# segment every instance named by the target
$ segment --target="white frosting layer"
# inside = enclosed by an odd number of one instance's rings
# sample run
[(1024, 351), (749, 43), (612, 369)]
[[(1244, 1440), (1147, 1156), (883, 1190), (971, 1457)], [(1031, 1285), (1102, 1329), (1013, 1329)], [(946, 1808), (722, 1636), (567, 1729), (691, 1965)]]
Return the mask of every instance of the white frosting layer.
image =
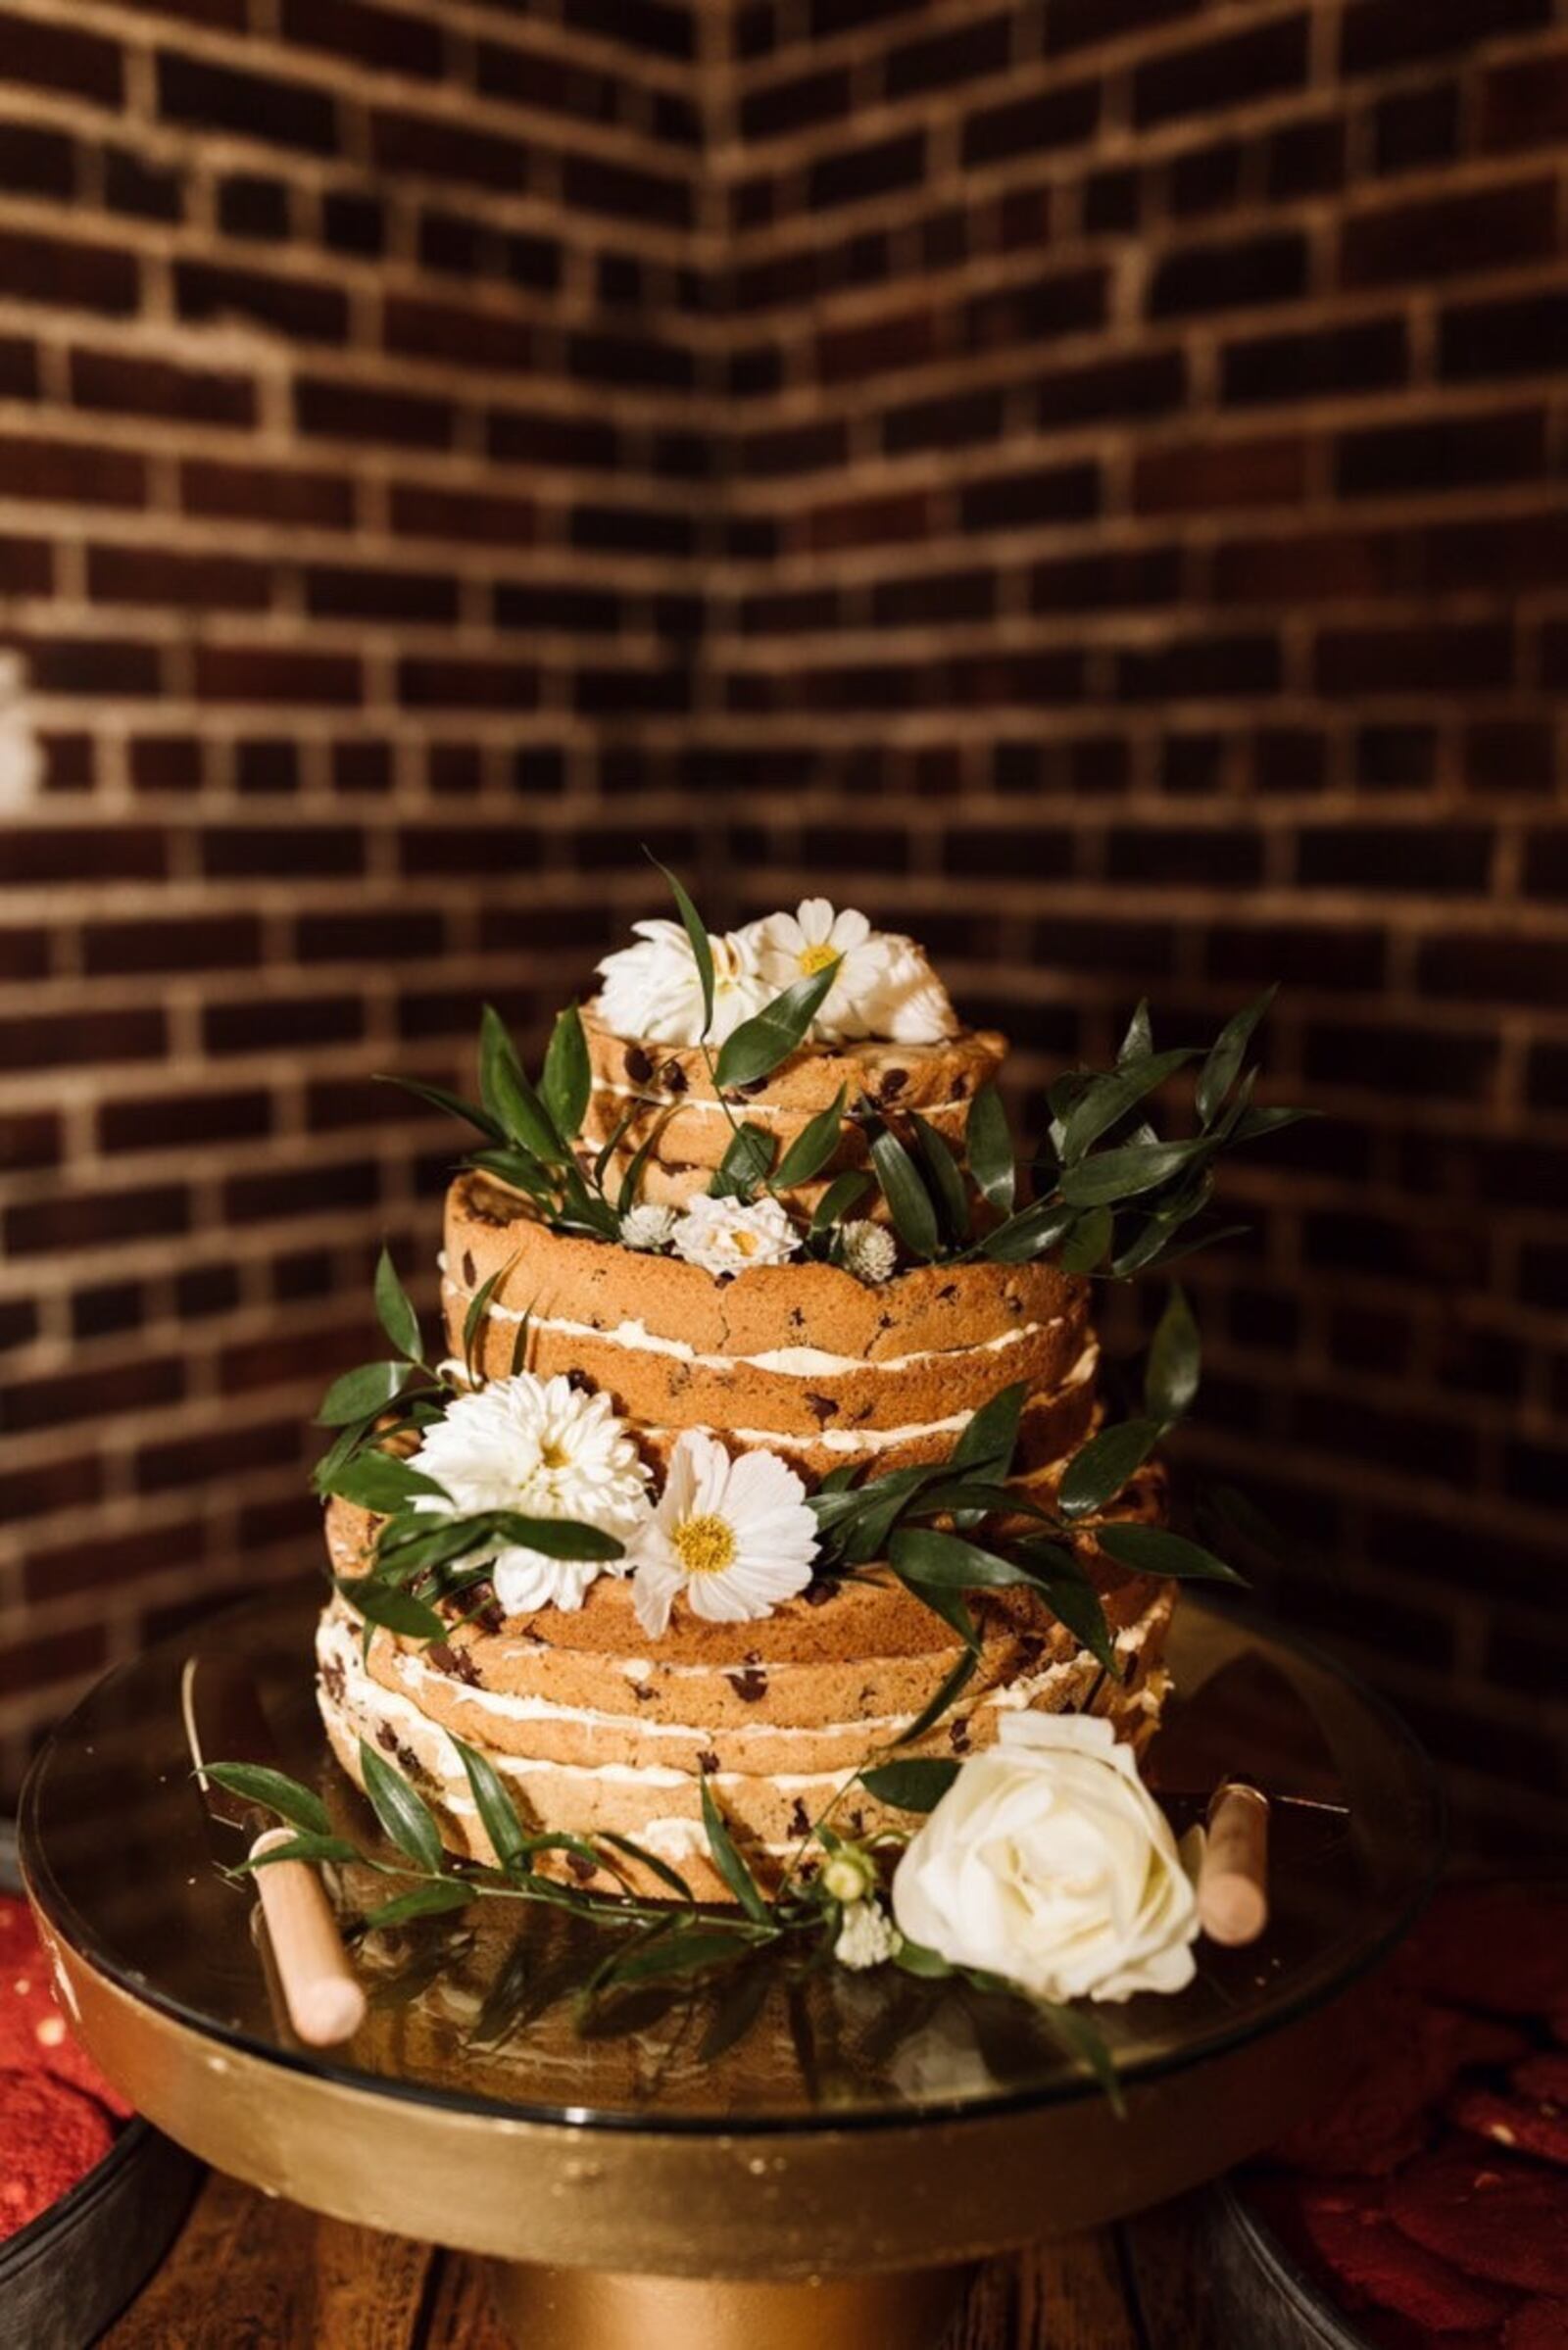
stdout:
[[(922, 1350), (872, 1360), (808, 1346), (784, 1347), (745, 1356), (698, 1351), (688, 1341), (650, 1332), (639, 1318), (624, 1319), (612, 1328), (601, 1328), (564, 1317), (534, 1313), (491, 1303), (487, 1317), (504, 1324), (519, 1324), (526, 1319), (532, 1328), (663, 1356), (727, 1373), (739, 1367), (803, 1377), (862, 1371), (887, 1372), (909, 1370), (928, 1363), (1002, 1353), (1033, 1336), (1061, 1326), (1059, 1315), (1043, 1324), (1031, 1322), (962, 1348)], [(466, 1307), (474, 1295), (446, 1275), (442, 1292)]]

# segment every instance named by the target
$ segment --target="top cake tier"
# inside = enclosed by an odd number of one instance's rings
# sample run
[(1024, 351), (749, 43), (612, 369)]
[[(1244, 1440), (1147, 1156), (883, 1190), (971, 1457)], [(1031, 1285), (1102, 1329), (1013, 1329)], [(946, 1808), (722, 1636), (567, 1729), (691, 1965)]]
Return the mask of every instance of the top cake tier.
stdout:
[(1000, 1071), (1007, 1041), (995, 1031), (960, 1031), (931, 1043), (899, 1043), (873, 1039), (806, 1044), (762, 1082), (718, 1092), (702, 1050), (626, 1038), (611, 1030), (592, 1004), (583, 1014), (593, 1084), (583, 1137), (597, 1151), (613, 1140), (608, 1171), (618, 1178), (646, 1146), (638, 1193), (648, 1202), (680, 1205), (707, 1190), (732, 1144), (736, 1124), (761, 1129), (776, 1167), (813, 1119), (844, 1097), (839, 1144), (810, 1181), (782, 1188), (782, 1198), (809, 1213), (834, 1175), (868, 1163), (865, 1111), (896, 1120), (915, 1110), (959, 1153), (973, 1096)]

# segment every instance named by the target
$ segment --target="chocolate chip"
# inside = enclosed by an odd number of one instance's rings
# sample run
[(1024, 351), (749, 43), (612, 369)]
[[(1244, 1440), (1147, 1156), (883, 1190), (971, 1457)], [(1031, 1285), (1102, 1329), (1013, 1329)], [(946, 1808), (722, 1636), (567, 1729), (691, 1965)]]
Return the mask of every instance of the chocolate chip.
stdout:
[(853, 1832), (857, 1836), (863, 1835), (865, 1828), (865, 1816), (862, 1808), (858, 1807), (849, 1813), (849, 1823)]
[(386, 1752), (396, 1754), (398, 1743), (396, 1733), (390, 1723), (382, 1722), (377, 1727), (375, 1733), (376, 1743)]
[(838, 1400), (813, 1391), (806, 1391), (805, 1399), (819, 1425), (838, 1415), (840, 1408)]
[(939, 1301), (950, 1301), (957, 1297), (957, 1284), (950, 1282), (939, 1288), (938, 1296)]
[(660, 1081), (666, 1091), (677, 1096), (687, 1091), (689, 1082), (685, 1069), (677, 1059), (672, 1057), (664, 1061), (659, 1072)]
[(334, 1702), (342, 1703), (345, 1695), (346, 1680), (343, 1666), (336, 1658), (329, 1658), (322, 1666), (320, 1676), (323, 1686)]
[(798, 1307), (792, 1307), (789, 1312), (788, 1320), (791, 1327), (797, 1329), (804, 1328), (806, 1319), (803, 1310)]
[(748, 1703), (759, 1702), (766, 1693), (768, 1685), (766, 1674), (760, 1666), (753, 1664), (740, 1673), (731, 1672), (726, 1677), (738, 1697)]
[(699, 1750), (697, 1758), (699, 1768), (704, 1776), (712, 1776), (720, 1770), (720, 1760), (716, 1752), (710, 1749)]
[(950, 1742), (956, 1753), (967, 1753), (971, 1746), (969, 1721), (969, 1717), (958, 1717), (951, 1724), (949, 1733)]
[(623, 1056), (624, 1073), (635, 1083), (645, 1083), (651, 1079), (654, 1073), (654, 1063), (640, 1046), (630, 1045), (625, 1050)]
[(593, 1383), (584, 1372), (574, 1367), (564, 1373), (568, 1386), (572, 1391), (581, 1394), (593, 1393)]
[(908, 1080), (908, 1072), (900, 1066), (883, 1070), (878, 1081), (878, 1098), (884, 1102), (890, 1102), (902, 1094)]
[(743, 1096), (755, 1097), (764, 1092), (769, 1082), (769, 1075), (765, 1075), (749, 1081), (736, 1090)]
[(891, 1330), (894, 1326), (894, 1317), (889, 1313), (884, 1311), (877, 1316), (877, 1327), (881, 1332)]
[(646, 1685), (640, 1684), (632, 1684), (632, 1693), (636, 1702), (640, 1704), (653, 1701), (654, 1693), (652, 1689)]
[(958, 1073), (951, 1082), (951, 1097), (956, 1100), (963, 1100), (969, 1093), (969, 1080), (966, 1074)]
[(476, 1285), (477, 1275), (475, 1262), (471, 1251), (465, 1251), (462, 1261), (462, 1273), (465, 1286), (470, 1290)]
[(797, 1837), (804, 1837), (810, 1834), (811, 1822), (802, 1798), (796, 1797), (788, 1825), (788, 1835)]
[(568, 1866), (575, 1877), (584, 1884), (591, 1882), (599, 1873), (596, 1864), (584, 1854), (568, 1851), (566, 1857)]

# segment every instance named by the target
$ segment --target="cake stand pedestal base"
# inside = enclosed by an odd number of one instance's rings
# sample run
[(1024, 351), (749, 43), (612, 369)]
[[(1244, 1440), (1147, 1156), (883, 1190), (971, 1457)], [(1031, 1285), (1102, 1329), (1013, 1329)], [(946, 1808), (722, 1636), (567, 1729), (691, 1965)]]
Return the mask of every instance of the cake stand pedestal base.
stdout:
[(965, 2266), (812, 2283), (779, 2283), (608, 2275), (587, 2271), (506, 2264), (494, 2273), (497, 2302), (515, 2340), (527, 2350), (924, 2350), (940, 2341), (975, 2271)]

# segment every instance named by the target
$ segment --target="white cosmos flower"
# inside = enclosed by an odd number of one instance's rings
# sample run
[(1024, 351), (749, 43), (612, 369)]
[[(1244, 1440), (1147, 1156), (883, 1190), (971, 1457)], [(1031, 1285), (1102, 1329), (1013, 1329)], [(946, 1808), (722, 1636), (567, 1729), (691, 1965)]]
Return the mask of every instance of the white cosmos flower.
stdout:
[(709, 1621), (735, 1622), (766, 1617), (783, 1600), (803, 1591), (810, 1580), (817, 1537), (815, 1519), (806, 1504), (804, 1481), (775, 1455), (760, 1450), (735, 1459), (706, 1431), (685, 1430), (671, 1453), (663, 1493), (633, 1546), (634, 1603), (641, 1628), (654, 1640), (664, 1635), (675, 1598), (682, 1594), (693, 1613)]
[(903, 1938), (877, 1902), (871, 1899), (860, 1899), (846, 1907), (834, 1948), (834, 1955), (839, 1964), (856, 1971), (873, 1969), (896, 1956)]
[(800, 1235), (780, 1203), (770, 1197), (750, 1203), (699, 1194), (690, 1200), (671, 1233), (672, 1247), (683, 1259), (716, 1275), (780, 1263), (795, 1254), (801, 1246)]
[[(647, 1521), (651, 1508), (642, 1462), (605, 1394), (577, 1391), (563, 1374), (545, 1380), (525, 1371), (458, 1396), (424, 1433), (414, 1463), (442, 1486), (457, 1515), (506, 1508), (533, 1518), (575, 1521), (627, 1542)], [(556, 1559), (526, 1546), (498, 1551), (492, 1573), (497, 1599), (507, 1614), (522, 1614), (547, 1605), (574, 1611), (603, 1568), (600, 1562)], [(426, 1495), (416, 1506), (447, 1515), (447, 1503)], [(625, 1573), (625, 1562), (615, 1561), (611, 1571)]]
[(759, 967), (774, 993), (841, 958), (838, 973), (813, 1024), (812, 1035), (829, 1042), (873, 1037), (904, 1043), (935, 1042), (957, 1027), (951, 1004), (920, 950), (906, 936), (873, 931), (865, 915), (855, 909), (836, 910), (828, 900), (817, 898), (801, 902), (795, 913), (775, 912), (751, 926)]
[(1001, 1975), (1043, 1999), (1121, 1999), (1139, 1991), (1177, 1992), (1196, 1972), (1191, 1947), (1199, 1930), (1195, 1885), (1169, 1824), (1143, 1785), (1131, 1750), (1099, 1716), (1023, 1713), (1004, 1720), (996, 1744), (970, 1760), (907, 1845), (893, 1879), (893, 1913), (905, 1936), (956, 1964)]
[[(639, 943), (607, 955), (597, 967), (603, 983), (596, 1008), (608, 1028), (618, 1037), (676, 1046), (694, 1046), (704, 1039), (704, 1012), (701, 981), (693, 949), (682, 924), (668, 919), (648, 919), (632, 925)], [(709, 1041), (718, 1045), (764, 1004), (772, 992), (759, 969), (755, 942), (749, 932), (709, 937), (714, 967), (714, 1010)]]

